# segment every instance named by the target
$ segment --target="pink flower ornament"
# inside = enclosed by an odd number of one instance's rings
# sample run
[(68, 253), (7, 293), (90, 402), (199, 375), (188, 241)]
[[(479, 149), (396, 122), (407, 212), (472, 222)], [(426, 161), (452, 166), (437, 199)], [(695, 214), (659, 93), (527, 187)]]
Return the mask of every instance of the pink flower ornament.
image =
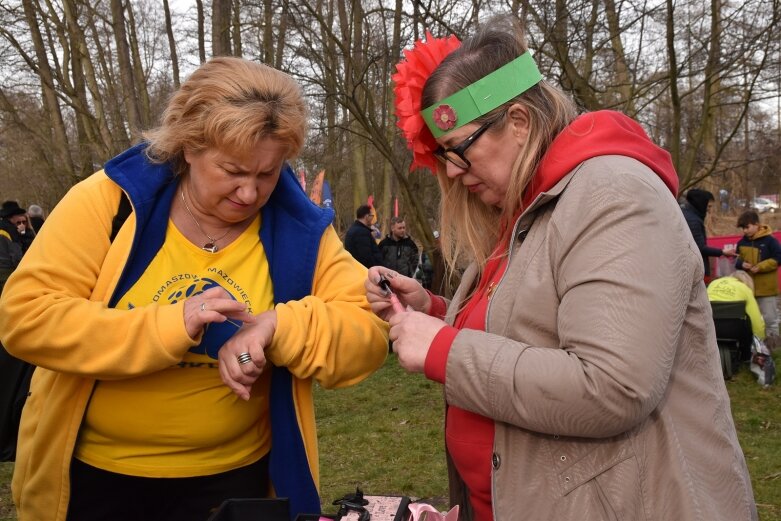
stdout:
[(438, 128), (444, 131), (452, 129), (456, 125), (457, 116), (455, 110), (450, 105), (442, 104), (437, 107), (433, 112), (433, 120)]

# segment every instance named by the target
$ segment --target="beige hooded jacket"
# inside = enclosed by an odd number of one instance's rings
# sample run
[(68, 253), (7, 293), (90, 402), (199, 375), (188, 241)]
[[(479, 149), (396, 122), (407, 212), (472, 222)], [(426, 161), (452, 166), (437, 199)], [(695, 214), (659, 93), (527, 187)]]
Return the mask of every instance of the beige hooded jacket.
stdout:
[[(490, 299), (485, 331), (461, 330), (455, 338), (447, 360), (446, 402), (496, 420), (492, 481), (494, 517), (498, 521), (605, 521), (609, 520), (680, 521), (756, 521), (757, 513), (746, 465), (737, 437), (721, 372), (700, 254), (670, 190), (652, 170), (632, 158), (606, 155), (586, 161), (537, 198), (516, 223), (507, 270)], [(447, 317), (449, 324), (476, 280), (474, 265), (465, 274)], [(471, 518), (462, 481), (451, 466), (451, 501), (466, 507), (461, 519)]]

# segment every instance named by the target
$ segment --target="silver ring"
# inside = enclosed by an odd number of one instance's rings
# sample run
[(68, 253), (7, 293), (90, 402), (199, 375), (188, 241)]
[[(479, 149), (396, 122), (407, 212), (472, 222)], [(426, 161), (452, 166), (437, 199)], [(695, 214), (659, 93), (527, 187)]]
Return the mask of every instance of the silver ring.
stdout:
[(202, 312), (206, 311), (206, 303), (204, 302), (203, 301), (200, 305), (200, 311)]
[(251, 353), (245, 352), (243, 353), (242, 353), (237, 356), (237, 360), (240, 365), (243, 365), (252, 362), (252, 358), (250, 354)]

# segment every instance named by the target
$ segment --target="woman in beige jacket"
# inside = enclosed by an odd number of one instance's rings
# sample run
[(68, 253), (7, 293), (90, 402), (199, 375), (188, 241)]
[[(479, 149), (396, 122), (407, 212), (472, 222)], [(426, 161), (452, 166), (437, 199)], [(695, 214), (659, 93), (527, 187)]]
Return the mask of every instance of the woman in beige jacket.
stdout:
[[(447, 404), (446, 441), (451, 477), (451, 502), (460, 505), (463, 519), (514, 521), (655, 520), (750, 520), (758, 518), (749, 477), (738, 441), (720, 368), (701, 259), (676, 202), (678, 179), (667, 152), (654, 145), (636, 122), (617, 112), (603, 111), (577, 116), (573, 102), (542, 78), (518, 30), (493, 23), (462, 44), (452, 37), (418, 42), (394, 75), (398, 121), (414, 154), (413, 166), (425, 166), (436, 172), (442, 191), (441, 219), (443, 252), (452, 270), (464, 260), (471, 261), (452, 303), (425, 291), (414, 280), (380, 267), (372, 268), (365, 286), (374, 311), (391, 323), (390, 335), (402, 366), (443, 384)], [(391, 290), (408, 311), (393, 311)]]

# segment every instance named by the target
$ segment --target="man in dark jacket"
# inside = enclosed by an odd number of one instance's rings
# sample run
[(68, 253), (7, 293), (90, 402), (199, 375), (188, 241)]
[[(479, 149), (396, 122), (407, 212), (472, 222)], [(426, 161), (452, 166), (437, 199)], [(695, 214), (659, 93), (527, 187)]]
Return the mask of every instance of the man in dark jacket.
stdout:
[(415, 273), (418, 263), (418, 248), (414, 241), (407, 234), (405, 220), (401, 217), (393, 217), (390, 222), (390, 232), (379, 244), (379, 248), (382, 254), (382, 265), (388, 268), (392, 269), (405, 276), (413, 277)]
[(362, 205), (356, 211), (356, 219), (346, 233), (344, 243), (345, 249), (352, 254), (355, 259), (368, 268), (373, 266), (382, 264), (382, 257), (378, 246), (372, 235), (371, 224), (373, 217), (371, 209), (368, 205)]
[(733, 257), (737, 254), (734, 249), (722, 249), (711, 247), (707, 245), (707, 236), (704, 222), (707, 212), (711, 209), (714, 204), (715, 198), (711, 192), (704, 190), (693, 188), (688, 191), (686, 195), (686, 201), (682, 206), (683, 214), (697, 246), (703, 258), (705, 279), (706, 284), (710, 281), (710, 266), (709, 257), (729, 256)]

